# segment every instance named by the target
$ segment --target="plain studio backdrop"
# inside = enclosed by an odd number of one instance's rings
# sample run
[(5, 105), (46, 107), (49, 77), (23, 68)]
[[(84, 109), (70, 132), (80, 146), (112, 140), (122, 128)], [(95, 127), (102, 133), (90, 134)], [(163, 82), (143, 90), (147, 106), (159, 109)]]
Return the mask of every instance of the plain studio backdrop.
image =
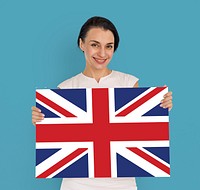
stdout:
[(54, 0), (0, 0), (0, 104), (1, 108), (0, 141), (0, 190), (59, 190), (61, 179), (35, 179), (35, 128), (31, 122), (31, 106), (35, 104), (35, 88), (56, 88), (60, 82), (82, 71), (85, 63), (83, 54), (77, 46), (76, 41), (81, 26), (89, 17), (97, 15), (109, 18), (116, 26), (120, 35), (120, 45), (111, 62), (110, 68), (135, 75), (140, 79), (139, 86), (162, 86), (166, 84), (173, 93), (174, 108), (170, 113), (170, 134), (171, 178), (137, 178), (138, 190), (178, 190), (199, 189), (200, 183), (200, 163), (200, 126), (198, 122), (199, 116), (199, 80), (200, 48), (200, 1), (196, 0), (181, 1), (173, 0), (166, 1), (156, 0), (145, 0), (141, 1), (131, 0), (120, 1), (112, 0), (103, 0), (99, 1), (89, 0), (58, 1)]

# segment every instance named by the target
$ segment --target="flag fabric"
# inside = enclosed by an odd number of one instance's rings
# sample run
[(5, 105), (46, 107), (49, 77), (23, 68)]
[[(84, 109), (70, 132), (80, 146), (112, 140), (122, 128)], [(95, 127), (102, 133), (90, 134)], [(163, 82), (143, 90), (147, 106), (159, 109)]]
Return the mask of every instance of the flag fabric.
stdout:
[(158, 177), (170, 177), (169, 140), (169, 124), (168, 109), (160, 108), (160, 103), (164, 96), (168, 91), (168, 87), (150, 87), (148, 88), (97, 88), (63, 89), (40, 89), (36, 90), (36, 105), (45, 115), (44, 120), (36, 123), (36, 178), (87, 178), (110, 177), (114, 178), (119, 177), (143, 177), (147, 176)]

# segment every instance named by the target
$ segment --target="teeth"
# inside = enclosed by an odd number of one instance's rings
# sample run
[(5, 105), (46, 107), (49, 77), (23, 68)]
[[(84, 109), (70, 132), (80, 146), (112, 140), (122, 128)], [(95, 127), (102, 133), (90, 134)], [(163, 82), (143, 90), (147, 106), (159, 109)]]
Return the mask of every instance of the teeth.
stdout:
[(104, 60), (98, 60), (96, 61), (102, 62), (106, 61)]
[(95, 58), (96, 61), (101, 63), (105, 62), (106, 59), (99, 59)]

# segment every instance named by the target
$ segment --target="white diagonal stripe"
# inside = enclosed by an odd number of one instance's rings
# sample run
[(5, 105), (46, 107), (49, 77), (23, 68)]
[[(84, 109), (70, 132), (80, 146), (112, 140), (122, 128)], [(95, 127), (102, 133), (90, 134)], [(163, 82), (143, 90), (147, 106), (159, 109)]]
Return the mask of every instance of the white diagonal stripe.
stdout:
[(59, 95), (51, 90), (49, 89), (43, 89), (39, 90), (35, 90), (39, 93), (52, 101), (64, 109), (68, 111), (78, 117), (67, 117), (60, 113), (44, 103), (37, 99), (35, 100), (44, 107), (48, 109), (57, 115), (61, 117), (62, 118), (43, 118), (45, 119), (40, 122), (37, 122), (37, 124), (55, 124), (78, 123), (92, 123), (92, 94), (91, 89), (86, 89), (86, 99), (87, 105), (86, 103), (87, 108), (87, 112), (81, 109), (77, 106), (72, 103)]
[(115, 100), (111, 97), (115, 97), (114, 94), (114, 88), (109, 89), (109, 94), (110, 100), (109, 104), (110, 114), (110, 122), (114, 123), (118, 123), (141, 122), (169, 122), (169, 116), (141, 116), (143, 115), (150, 110), (159, 104), (163, 98), (164, 95), (168, 92), (168, 88), (163, 89), (163, 90), (149, 100), (144, 103), (140, 106), (131, 112), (127, 115), (123, 117), (116, 116), (117, 114), (125, 109), (133, 103), (147, 94), (156, 88), (157, 87), (151, 87), (140, 95), (118, 110), (115, 113)]
[(36, 166), (36, 177), (38, 176), (47, 170), (51, 167), (70, 154), (74, 151), (79, 148), (87, 148), (87, 150), (82, 153), (78, 156), (57, 170), (47, 177), (47, 178), (51, 178), (53, 177), (66, 168), (72, 164), (85, 155), (88, 154), (88, 164), (89, 168), (88, 169), (89, 177), (94, 177), (94, 162), (93, 147), (93, 143), (91, 142), (66, 142), (46, 142), (48, 143), (38, 142), (40, 143), (36, 143), (36, 149), (50, 149), (61, 148), (61, 150), (60, 150), (42, 162)]
[[(117, 159), (116, 154), (118, 153), (124, 157), (125, 158), (137, 165), (152, 175), (156, 177), (169, 177), (169, 175), (162, 170), (158, 168), (154, 165), (150, 163), (136, 154), (126, 148), (127, 147), (136, 147), (142, 150), (143, 151), (144, 149), (141, 147), (169, 147), (169, 141), (163, 140), (165, 141), (122, 141), (124, 142), (118, 141), (112, 141), (111, 144), (111, 173), (112, 177), (117, 177)], [(156, 159), (162, 163), (169, 167), (169, 164), (163, 161), (161, 161), (161, 159), (155, 156), (152, 156)], [(153, 155), (149, 152), (148, 152), (145, 150), (145, 153), (147, 153), (150, 155)]]

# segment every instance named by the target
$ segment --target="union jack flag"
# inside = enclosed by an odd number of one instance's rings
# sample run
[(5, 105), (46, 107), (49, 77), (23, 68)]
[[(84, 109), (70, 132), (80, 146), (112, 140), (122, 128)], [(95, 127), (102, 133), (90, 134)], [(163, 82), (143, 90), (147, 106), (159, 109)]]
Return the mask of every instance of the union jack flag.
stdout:
[(160, 102), (168, 91), (168, 87), (152, 87), (148, 88), (96, 88), (74, 89), (40, 89), (36, 90), (36, 105), (45, 115), (44, 121), (36, 123), (36, 178), (79, 178), (118, 177), (135, 177), (139, 176), (166, 177), (170, 177), (169, 150), (169, 123), (168, 110), (160, 107)]

